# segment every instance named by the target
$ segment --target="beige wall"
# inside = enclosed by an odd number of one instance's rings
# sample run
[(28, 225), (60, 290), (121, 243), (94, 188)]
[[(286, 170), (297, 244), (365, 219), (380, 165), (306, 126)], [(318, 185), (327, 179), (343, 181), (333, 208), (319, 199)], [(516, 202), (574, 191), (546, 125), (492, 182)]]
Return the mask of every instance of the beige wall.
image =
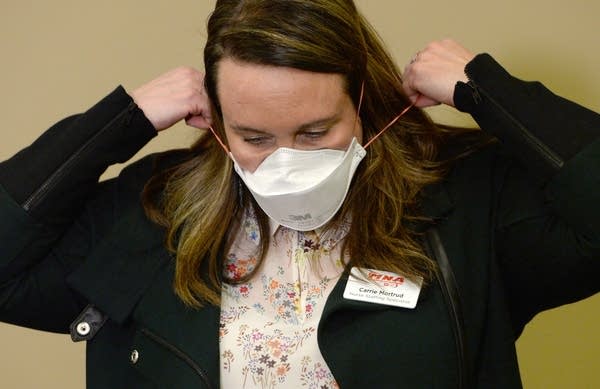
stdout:
[[(39, 0), (3, 0), (0, 15), (0, 48), (2, 61), (0, 77), (0, 104), (3, 124), (0, 159), (5, 159), (34, 139), (51, 123), (67, 114), (83, 110), (118, 84), (133, 87), (170, 68), (182, 64), (200, 66), (206, 18), (214, 2), (201, 0), (147, 1), (114, 0), (98, 1), (55, 0), (50, 2)], [(358, 0), (359, 4), (379, 31), (401, 65), (429, 40), (452, 36), (476, 51), (489, 51), (517, 76), (541, 80), (558, 93), (600, 112), (600, 56), (597, 25), (600, 3), (581, 0), (560, 1), (512, 0), (491, 2), (478, 0), (428, 1)], [(517, 345), (525, 388), (600, 388), (600, 377), (596, 372), (600, 358), (600, 336), (593, 330), (600, 317), (600, 297), (596, 296), (583, 302), (542, 314), (529, 325)], [(0, 324), (0, 388), (84, 388), (84, 346), (72, 344), (66, 336), (45, 334)], [(180, 126), (153, 143), (142, 152), (187, 144), (195, 132)], [(449, 109), (434, 109), (434, 115), (441, 120), (462, 123), (465, 118)]]

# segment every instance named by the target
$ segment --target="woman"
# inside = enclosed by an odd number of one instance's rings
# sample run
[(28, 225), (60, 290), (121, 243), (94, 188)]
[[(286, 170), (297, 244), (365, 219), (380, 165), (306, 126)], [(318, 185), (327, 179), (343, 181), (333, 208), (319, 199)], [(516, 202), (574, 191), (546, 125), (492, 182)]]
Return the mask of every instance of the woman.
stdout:
[[(31, 146), (0, 166), (2, 232), (0, 319), (4, 321), (51, 331), (70, 332), (74, 340), (87, 340), (88, 387), (325, 387), (445, 387), (520, 388), (514, 342), (529, 319), (542, 310), (589, 296), (598, 291), (600, 236), (598, 222), (598, 115), (553, 95), (540, 85), (511, 78), (489, 55), (474, 55), (452, 41), (435, 42), (417, 54), (406, 67), (402, 81), (390, 57), (350, 1), (255, 1), (218, 1), (209, 21), (205, 60), (206, 77), (191, 69), (177, 69), (129, 93), (119, 88), (86, 113), (60, 121)], [(149, 157), (125, 169), (117, 179), (97, 184), (98, 176), (108, 165), (128, 159), (154, 135), (183, 119), (196, 128), (212, 127), (190, 149)], [(443, 128), (432, 123), (418, 108), (440, 102), (470, 113), (486, 133), (499, 138), (499, 143), (478, 131)], [(555, 286), (568, 273), (571, 283)]]

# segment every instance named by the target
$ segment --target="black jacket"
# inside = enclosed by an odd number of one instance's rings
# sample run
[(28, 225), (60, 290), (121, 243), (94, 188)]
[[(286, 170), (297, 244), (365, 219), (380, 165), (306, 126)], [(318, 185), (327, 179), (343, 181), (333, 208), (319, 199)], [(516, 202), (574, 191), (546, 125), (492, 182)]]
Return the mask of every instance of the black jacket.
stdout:
[[(153, 174), (156, 157), (151, 155), (123, 170), (119, 177), (98, 184), (98, 177), (111, 163), (124, 162), (156, 134), (153, 127), (120, 87), (87, 112), (59, 122), (28, 147), (0, 166), (0, 321), (51, 331), (77, 333), (77, 323), (92, 322), (90, 334), (79, 336), (87, 340), (87, 384), (89, 388), (219, 388), (219, 307), (207, 307), (197, 310), (186, 308), (172, 292), (173, 260), (163, 246), (164, 231), (147, 220), (138, 198), (145, 182)], [(520, 81), (507, 74), (489, 55), (480, 55), (467, 65), (468, 84), (458, 83), (455, 93), (456, 107), (471, 114), (483, 129), (501, 140), (457, 162), (442, 184), (428, 188), (424, 208), (427, 215), (434, 219), (458, 285), (466, 336), (467, 365), (473, 388), (521, 388), (514, 343), (526, 323), (540, 311), (592, 295), (600, 289), (600, 115), (550, 93), (540, 84)], [(343, 299), (346, 277), (341, 278), (328, 299), (318, 329), (319, 346), (341, 388), (455, 388), (458, 380), (457, 353), (452, 321), (440, 287), (434, 284), (423, 293), (414, 311)], [(87, 304), (92, 304), (106, 321), (100, 328)], [(84, 311), (89, 317), (76, 319)]]

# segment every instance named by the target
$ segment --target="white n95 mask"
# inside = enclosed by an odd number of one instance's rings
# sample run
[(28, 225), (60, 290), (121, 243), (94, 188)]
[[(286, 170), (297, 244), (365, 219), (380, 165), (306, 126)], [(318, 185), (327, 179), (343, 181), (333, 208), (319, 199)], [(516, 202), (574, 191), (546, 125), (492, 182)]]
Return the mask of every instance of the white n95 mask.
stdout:
[(271, 154), (251, 173), (241, 168), (230, 153), (236, 172), (248, 188), (263, 211), (272, 219), (281, 225), (300, 231), (309, 231), (320, 227), (332, 219), (340, 208), (348, 192), (353, 175), (366, 152), (354, 137), (347, 151), (329, 149), (307, 150), (299, 150), (288, 148), (279, 148)]

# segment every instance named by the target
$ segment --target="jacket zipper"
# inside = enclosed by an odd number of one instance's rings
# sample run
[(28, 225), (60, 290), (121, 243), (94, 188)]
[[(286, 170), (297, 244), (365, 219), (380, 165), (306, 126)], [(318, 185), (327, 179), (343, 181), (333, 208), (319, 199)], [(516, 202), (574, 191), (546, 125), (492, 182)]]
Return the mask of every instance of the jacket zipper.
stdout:
[[(131, 114), (137, 106), (133, 101), (130, 104), (99, 131), (90, 138), (63, 163), (58, 169), (49, 176), (35, 192), (31, 194), (27, 200), (22, 205), (23, 209), (29, 211), (43, 201), (45, 197), (56, 185), (67, 172), (70, 167), (74, 164), (79, 156), (108, 128), (112, 126), (117, 121), (123, 118), (127, 114)], [(128, 119), (126, 123), (127, 124), (131, 121)]]
[(141, 333), (147, 336), (154, 341), (171, 352), (180, 359), (188, 365), (201, 379), (205, 384), (207, 388), (211, 389), (212, 387), (208, 378), (208, 376), (204, 370), (188, 355), (175, 346), (173, 345), (163, 338), (155, 333), (147, 329), (141, 328)]
[(482, 101), (482, 95), (494, 105), (517, 126), (526, 141), (533, 149), (538, 151), (546, 161), (552, 165), (557, 170), (561, 168), (564, 164), (564, 162), (560, 156), (553, 151), (534, 135), (519, 121), (483, 89), (478, 86), (470, 77), (468, 73), (466, 73), (468, 80), (467, 85), (469, 85), (473, 91), (473, 97), (476, 104)]

